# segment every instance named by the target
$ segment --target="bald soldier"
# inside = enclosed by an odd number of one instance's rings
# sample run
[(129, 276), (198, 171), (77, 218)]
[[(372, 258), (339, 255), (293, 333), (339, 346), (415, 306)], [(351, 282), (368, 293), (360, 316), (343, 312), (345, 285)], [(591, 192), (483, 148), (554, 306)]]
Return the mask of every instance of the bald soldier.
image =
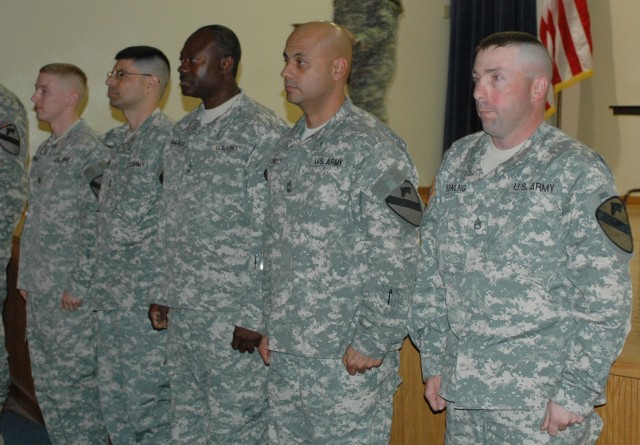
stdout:
[(344, 29), (330, 22), (311, 22), (296, 27), (286, 42), (282, 75), (288, 101), (300, 107), (305, 114), (275, 148), (267, 172), (269, 195), (267, 219), (266, 273), (269, 289), (265, 296), (263, 337), (259, 349), (264, 361), (269, 365), (268, 389), (271, 418), (269, 444), (314, 443), (385, 444), (389, 441), (393, 395), (399, 383), (397, 372), (399, 347), (404, 337), (408, 298), (414, 278), (414, 255), (418, 241), (416, 228), (421, 216), (421, 204), (413, 185), (417, 182), (417, 174), (403, 141), (373, 116), (353, 105), (343, 94), (351, 63), (351, 43)]
[(84, 308), (74, 312), (62, 311), (61, 302), (64, 291), (71, 291), (80, 299), (86, 299), (90, 276), (76, 273), (85, 268), (90, 259), (88, 254), (95, 241), (95, 229), (98, 206), (98, 185), (102, 174), (101, 165), (106, 155), (106, 148), (97, 136), (79, 116), (79, 110), (87, 93), (87, 80), (84, 72), (74, 65), (55, 63), (41, 67), (32, 98), (37, 118), (50, 126), (52, 134), (38, 149), (31, 163), (28, 198), (29, 208), (21, 239), (18, 285), (21, 294), (27, 301), (27, 335), (36, 394), (52, 444), (91, 444), (104, 443), (106, 437), (99, 406), (95, 354), (95, 313)]

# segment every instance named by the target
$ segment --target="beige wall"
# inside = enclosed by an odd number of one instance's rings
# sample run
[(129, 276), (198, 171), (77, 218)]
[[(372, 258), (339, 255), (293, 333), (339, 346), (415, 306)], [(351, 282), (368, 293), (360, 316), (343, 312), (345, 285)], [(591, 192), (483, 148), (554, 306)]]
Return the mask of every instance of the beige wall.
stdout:
[[(114, 54), (123, 47), (136, 44), (148, 44), (161, 48), (171, 60), (174, 75), (180, 49), (187, 36), (200, 25), (220, 22), (234, 29), (240, 37), (244, 51), (239, 82), (245, 91), (292, 122), (298, 115), (297, 110), (286, 106), (281, 85), (282, 50), (292, 22), (331, 18), (331, 0), (188, 0), (181, 2), (164, 0), (106, 1), (57, 0), (53, 3), (36, 0), (0, 0), (4, 20), (0, 32), (0, 81), (16, 92), (28, 107), (38, 69), (43, 64), (55, 61), (66, 61), (80, 65), (90, 77), (90, 100), (83, 117), (100, 132), (118, 124), (118, 115), (110, 112), (103, 82), (106, 72), (112, 67)], [(640, 52), (636, 47), (635, 33), (640, 12), (640, 2), (629, 0), (590, 0), (594, 47), (594, 77), (564, 92), (561, 127), (602, 154), (613, 169), (621, 193), (640, 185), (638, 170), (640, 163), (640, 116), (613, 117), (609, 105), (640, 105)], [(389, 95), (390, 124), (407, 142), (421, 175), (421, 185), (429, 184), (440, 161), (447, 66), (449, 22), (443, 15), (448, 0), (404, 0), (406, 11), (400, 22), (398, 70)], [(182, 100), (175, 74), (165, 111), (176, 120), (196, 103)], [(32, 152), (47, 136), (30, 111)]]
[(594, 44), (594, 76), (565, 91), (563, 99), (563, 111), (561, 121), (561, 128), (593, 148), (606, 159), (614, 173), (619, 191), (624, 193), (632, 188), (640, 188), (640, 116), (613, 116), (610, 105), (640, 105), (640, 52), (638, 48), (638, 21), (640, 17), (640, 2), (633, 0), (590, 0), (589, 4), (592, 27), (592, 36)]
[[(171, 117), (177, 120), (197, 103), (192, 100), (182, 100), (177, 82), (176, 70), (179, 51), (188, 35), (203, 24), (218, 23), (231, 27), (239, 36), (243, 49), (240, 77), (240, 85), (247, 93), (292, 122), (298, 116), (297, 109), (286, 107), (280, 75), (284, 43), (293, 23), (317, 19), (331, 19), (332, 0), (186, 0), (182, 1), (156, 0), (58, 0), (47, 2), (40, 0), (0, 0), (3, 19), (0, 29), (0, 52), (3, 62), (0, 67), (0, 81), (15, 92), (30, 110), (31, 130), (31, 153), (47, 136), (46, 127), (38, 127), (29, 101), (39, 67), (49, 62), (69, 62), (79, 65), (87, 74), (90, 81), (90, 99), (83, 116), (97, 130), (102, 132), (118, 124), (118, 114), (110, 111), (105, 93), (104, 76), (111, 69), (115, 53), (126, 46), (144, 44), (158, 47), (166, 53), (172, 64), (172, 85), (165, 109)], [(406, 140), (421, 174), (421, 182), (424, 186), (431, 181), (441, 157), (441, 149), (449, 23), (443, 13), (446, 0), (405, 0), (405, 12), (400, 24), (398, 69), (389, 100), (391, 126)]]

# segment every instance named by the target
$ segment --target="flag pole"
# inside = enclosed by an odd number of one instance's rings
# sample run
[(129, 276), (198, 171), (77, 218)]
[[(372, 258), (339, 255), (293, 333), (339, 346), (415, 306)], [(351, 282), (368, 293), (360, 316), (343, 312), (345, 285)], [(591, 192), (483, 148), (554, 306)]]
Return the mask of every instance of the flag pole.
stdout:
[(562, 100), (562, 91), (557, 92), (556, 107), (556, 126), (559, 130), (561, 127), (561, 120)]

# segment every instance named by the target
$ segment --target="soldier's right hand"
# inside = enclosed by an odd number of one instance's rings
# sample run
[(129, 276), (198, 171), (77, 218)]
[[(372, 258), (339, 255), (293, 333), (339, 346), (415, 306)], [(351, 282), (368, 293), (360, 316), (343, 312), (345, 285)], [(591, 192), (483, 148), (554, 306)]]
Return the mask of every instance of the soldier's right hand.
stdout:
[(61, 306), (63, 310), (76, 311), (83, 304), (83, 300), (75, 297), (70, 293), (64, 290), (61, 302)]
[(259, 347), (258, 348), (259, 354), (263, 360), (264, 364), (268, 366), (269, 366), (270, 362), (269, 340), (268, 336), (263, 335), (260, 341)]
[(150, 304), (148, 315), (151, 322), (153, 329), (158, 330), (165, 330), (168, 326), (168, 319), (169, 307), (167, 306), (156, 304)]
[(431, 408), (435, 412), (441, 411), (446, 408), (447, 404), (446, 400), (439, 395), (441, 383), (442, 376), (438, 375), (433, 377), (427, 378), (425, 385), (425, 396)]

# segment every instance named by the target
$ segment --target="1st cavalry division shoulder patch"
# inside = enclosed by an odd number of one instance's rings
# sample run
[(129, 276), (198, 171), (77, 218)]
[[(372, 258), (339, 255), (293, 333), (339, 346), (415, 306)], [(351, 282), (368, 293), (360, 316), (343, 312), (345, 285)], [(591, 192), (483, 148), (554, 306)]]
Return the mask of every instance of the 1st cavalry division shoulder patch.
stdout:
[(415, 226), (419, 226), (422, 218), (423, 210), (421, 200), (415, 188), (411, 182), (405, 180), (401, 185), (391, 192), (385, 200), (387, 204), (392, 210), (409, 223)]
[(4, 150), (12, 155), (17, 156), (20, 151), (20, 135), (15, 125), (7, 123), (0, 123), (0, 145)]
[(631, 233), (631, 229), (626, 209), (620, 197), (616, 196), (609, 198), (600, 205), (596, 211), (596, 218), (601, 228), (611, 241), (619, 248), (628, 253), (633, 253), (633, 242)]

